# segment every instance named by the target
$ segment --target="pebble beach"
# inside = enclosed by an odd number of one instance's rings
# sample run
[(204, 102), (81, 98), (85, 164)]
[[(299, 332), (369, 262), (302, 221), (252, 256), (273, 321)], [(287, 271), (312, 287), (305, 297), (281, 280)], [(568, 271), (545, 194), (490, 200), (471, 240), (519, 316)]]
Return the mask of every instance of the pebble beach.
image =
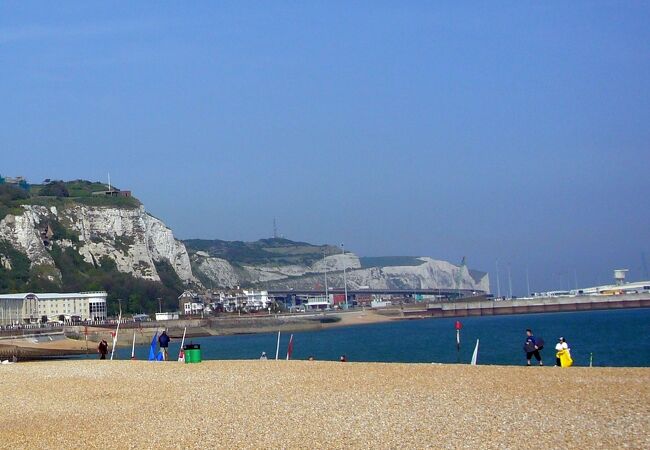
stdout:
[(573, 368), (361, 363), (311, 361), (207, 361), (196, 365), (167, 362), (79, 360), (28, 362), (0, 366), (0, 448), (281, 448), (650, 448), (650, 368)]

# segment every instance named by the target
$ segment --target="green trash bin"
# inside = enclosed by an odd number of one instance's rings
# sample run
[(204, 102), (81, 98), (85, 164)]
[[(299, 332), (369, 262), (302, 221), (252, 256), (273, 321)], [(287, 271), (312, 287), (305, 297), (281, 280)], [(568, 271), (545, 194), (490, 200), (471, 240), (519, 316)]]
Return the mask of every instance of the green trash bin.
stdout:
[(199, 363), (202, 361), (201, 356), (200, 344), (188, 344), (184, 346), (185, 362), (186, 364), (191, 363)]

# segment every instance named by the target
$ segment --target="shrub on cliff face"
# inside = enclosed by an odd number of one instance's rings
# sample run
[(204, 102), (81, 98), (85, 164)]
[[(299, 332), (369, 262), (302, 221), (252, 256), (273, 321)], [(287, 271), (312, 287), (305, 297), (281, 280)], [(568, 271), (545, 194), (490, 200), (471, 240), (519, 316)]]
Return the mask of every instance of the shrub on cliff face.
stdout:
[(26, 199), (30, 197), (28, 192), (13, 185), (6, 184), (2, 184), (0, 187), (0, 203), (8, 205), (13, 201), (17, 200)]
[(53, 233), (52, 238), (54, 240), (58, 240), (67, 239), (73, 242), (78, 242), (79, 239), (77, 234), (71, 230), (63, 226), (59, 220), (55, 219), (50, 219), (47, 223), (50, 227)]
[(0, 255), (7, 259), (11, 265), (11, 270), (6, 269), (4, 266), (0, 265), (0, 291), (11, 293), (26, 290), (29, 281), (30, 273), (30, 262), (26, 255), (16, 250), (6, 241), (0, 239)]
[(163, 298), (163, 308), (177, 310), (177, 298), (182, 291), (182, 286), (177, 286), (169, 271), (174, 271), (168, 263), (155, 266), (161, 271), (162, 283), (136, 278), (128, 274), (119, 272), (114, 261), (106, 256), (100, 258), (98, 267), (86, 262), (77, 251), (71, 248), (64, 248), (54, 245), (50, 253), (62, 275), (62, 284), (60, 288), (67, 292), (72, 292), (104, 290), (108, 293), (108, 315), (117, 315), (119, 303), (118, 299), (122, 300), (122, 314), (133, 313), (151, 313), (158, 310), (158, 298)]
[(18, 206), (22, 200), (26, 200), (30, 197), (28, 192), (13, 185), (4, 184), (0, 184), (0, 221), (8, 214), (19, 214), (23, 211)]
[(64, 197), (69, 197), (69, 192), (64, 182), (58, 181), (53, 181), (42, 187), (38, 194), (41, 196)]

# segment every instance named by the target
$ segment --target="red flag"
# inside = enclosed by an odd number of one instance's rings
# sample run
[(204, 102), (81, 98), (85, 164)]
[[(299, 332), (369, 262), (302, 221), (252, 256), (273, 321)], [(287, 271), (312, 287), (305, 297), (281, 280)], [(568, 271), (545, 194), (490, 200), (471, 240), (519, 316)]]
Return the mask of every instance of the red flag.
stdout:
[(291, 334), (289, 342), (287, 351), (287, 355), (286, 359), (290, 361), (291, 357), (293, 350), (293, 334)]

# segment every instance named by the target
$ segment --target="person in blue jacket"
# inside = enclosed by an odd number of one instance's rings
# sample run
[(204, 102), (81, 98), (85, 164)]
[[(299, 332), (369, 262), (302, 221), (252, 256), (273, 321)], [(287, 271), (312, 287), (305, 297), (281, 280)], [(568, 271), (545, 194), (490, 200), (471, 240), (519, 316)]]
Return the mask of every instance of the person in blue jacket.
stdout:
[(158, 340), (160, 348), (163, 353), (164, 361), (168, 360), (168, 348), (170, 340), (170, 338), (164, 330), (159, 337)]
[(527, 336), (524, 345), (524, 351), (526, 352), (527, 366), (530, 366), (533, 355), (539, 363), (540, 366), (543, 366), (542, 358), (539, 351), (542, 347), (535, 338), (531, 329), (527, 329), (526, 334)]

